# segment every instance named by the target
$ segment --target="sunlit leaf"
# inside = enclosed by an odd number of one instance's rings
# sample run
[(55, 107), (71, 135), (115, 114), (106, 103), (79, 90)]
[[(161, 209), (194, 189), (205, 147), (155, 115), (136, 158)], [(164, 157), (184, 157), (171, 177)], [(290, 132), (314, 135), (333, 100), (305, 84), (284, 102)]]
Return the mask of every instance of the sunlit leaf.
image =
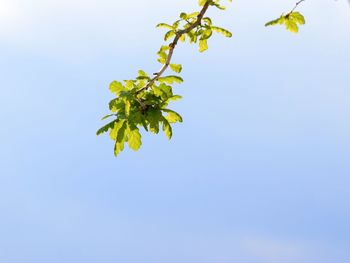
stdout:
[(122, 83), (117, 81), (113, 81), (110, 85), (109, 87), (110, 91), (116, 95), (117, 96), (119, 96), (121, 92), (126, 90), (126, 89), (122, 84)]
[(181, 73), (182, 69), (182, 65), (178, 64), (170, 64), (170, 66), (171, 70), (172, 70), (177, 73)]
[(164, 28), (173, 30), (174, 28), (174, 27), (165, 23), (160, 23), (155, 27), (160, 28)]
[(207, 40), (200, 40), (199, 43), (199, 51), (202, 52), (206, 51), (208, 48)]
[(165, 134), (169, 140), (172, 138), (172, 128), (170, 124), (166, 118), (163, 118), (162, 123), (163, 121), (163, 125), (162, 128)]
[(115, 123), (119, 120), (116, 119), (105, 125), (101, 128), (98, 130), (96, 134), (99, 135), (103, 133), (108, 132), (108, 130), (113, 128)]
[(211, 26), (211, 28), (212, 30), (217, 32), (221, 34), (226, 37), (230, 37), (228, 38), (232, 37), (232, 33), (229, 31), (223, 28), (214, 26)]
[(293, 33), (297, 33), (299, 30), (299, 26), (297, 25), (304, 25), (305, 23), (305, 19), (303, 15), (301, 13), (297, 12), (292, 12), (285, 15), (283, 15), (276, 19), (269, 22), (264, 25), (267, 26), (273, 26), (278, 24), (283, 25), (285, 25), (286, 29)]
[(161, 83), (173, 84), (174, 82), (179, 84), (183, 82), (183, 79), (181, 77), (173, 75), (171, 75), (169, 76), (161, 77), (157, 80)]
[(140, 148), (142, 143), (141, 142), (141, 135), (138, 128), (134, 127), (133, 129), (130, 129), (128, 136), (128, 144), (131, 149), (135, 151), (136, 151)]
[(163, 109), (161, 110), (167, 113), (167, 116), (164, 117), (168, 120), (169, 123), (183, 122), (183, 120), (181, 116), (181, 115), (174, 111), (167, 109)]

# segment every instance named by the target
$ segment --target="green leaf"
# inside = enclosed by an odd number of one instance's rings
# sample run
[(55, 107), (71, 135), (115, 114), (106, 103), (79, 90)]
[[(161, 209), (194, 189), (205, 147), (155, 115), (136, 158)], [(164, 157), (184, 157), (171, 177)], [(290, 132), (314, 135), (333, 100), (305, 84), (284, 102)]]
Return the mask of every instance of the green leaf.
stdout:
[(125, 139), (126, 123), (127, 122), (123, 121), (121, 127), (119, 128), (114, 149), (114, 153), (116, 157), (122, 150), (123, 152), (124, 147)]
[(160, 133), (159, 132), (159, 123), (161, 120), (162, 115), (160, 110), (154, 109), (150, 109), (147, 113), (146, 118), (149, 123), (150, 129), (150, 131), (156, 134)]
[(113, 140), (117, 140), (118, 133), (120, 129), (123, 125), (125, 121), (126, 120), (119, 120), (119, 121), (115, 123), (110, 133), (110, 138)]
[(281, 17), (274, 20), (270, 21), (265, 24), (266, 28), (268, 26), (273, 26), (281, 23), (281, 20), (282, 22), (284, 18), (282, 15)]
[(148, 74), (142, 70), (139, 70), (138, 72), (138, 76), (141, 77), (145, 77), (149, 78)]
[(133, 129), (130, 129), (128, 136), (128, 144), (131, 149), (135, 151), (136, 151), (140, 148), (142, 143), (141, 140), (141, 135), (138, 128), (137, 127), (133, 127)]
[(159, 51), (159, 52), (163, 52), (168, 50), (171, 48), (167, 45), (162, 45)]
[(181, 15), (179, 17), (184, 20), (187, 19), (187, 14), (183, 12), (179, 14)]
[(165, 63), (167, 59), (167, 55), (168, 57), (167, 53), (166, 53), (163, 51), (159, 51), (158, 53), (159, 57), (158, 60), (161, 64), (165, 64)]
[(187, 33), (188, 36), (190, 40), (190, 43), (196, 43), (197, 41), (197, 35), (196, 35), (194, 30), (190, 31), (192, 32)]
[(118, 156), (120, 152), (122, 152), (124, 149), (124, 143), (126, 142), (120, 142), (116, 141), (115, 143), (114, 152), (115, 156)]
[(202, 36), (201, 36), (200, 40), (205, 40), (209, 39), (212, 35), (212, 31), (209, 27), (208, 29), (206, 29), (202, 32)]
[(199, 14), (199, 12), (192, 12), (194, 13), (187, 14), (187, 18), (194, 18), (198, 16)]
[(135, 88), (134, 82), (131, 80), (127, 80), (123, 82), (125, 82), (125, 88), (128, 90), (133, 90), (131, 89)]
[(167, 100), (170, 101), (176, 101), (182, 99), (182, 96), (178, 95), (175, 95), (171, 97)]
[(210, 5), (214, 6), (221, 10), (226, 10), (226, 7), (221, 5), (216, 2), (212, 2)]
[(207, 40), (200, 40), (199, 43), (199, 51), (202, 52), (206, 51), (208, 48)]
[(127, 117), (130, 113), (131, 105), (131, 104), (129, 100), (126, 100), (125, 103), (125, 113)]
[(199, 7), (200, 6), (204, 6), (204, 4), (208, 1), (206, 0), (198, 0)]
[(122, 120), (121, 122), (120, 120), (120, 126), (118, 130), (117, 137), (116, 135), (116, 139), (118, 142), (122, 142), (125, 141), (125, 132), (127, 127), (126, 120)]
[(175, 30), (179, 27), (180, 23), (182, 20), (178, 20), (174, 22), (173, 25), (173, 26)]
[(170, 39), (172, 37), (176, 35), (175, 31), (174, 30), (170, 30), (172, 31), (169, 31), (165, 34), (164, 39), (166, 41)]
[(293, 33), (297, 33), (298, 31), (298, 25), (293, 21), (289, 19), (285, 22), (286, 28), (286, 29), (292, 32)]
[(176, 101), (181, 99), (183, 98), (179, 95), (175, 95), (170, 97), (159, 106), (163, 108), (164, 108), (168, 106), (168, 104), (172, 101)]
[(141, 121), (144, 120), (144, 116), (141, 111), (132, 111), (129, 116), (128, 119), (129, 123), (139, 124), (143, 122)]
[(225, 29), (220, 27), (212, 26), (211, 28), (212, 30), (217, 32), (221, 34), (226, 37), (230, 37), (228, 38), (232, 37), (232, 33), (229, 31)]
[(182, 34), (179, 39), (181, 42), (185, 42), (186, 38), (186, 35), (184, 34)]
[(159, 88), (164, 95), (163, 97), (162, 95), (162, 99), (167, 99), (169, 97), (173, 96), (172, 89), (172, 87), (163, 83), (162, 82), (159, 86)]
[(116, 116), (116, 114), (110, 114), (105, 116), (100, 120), (104, 120), (113, 116)]
[[(167, 100), (169, 97), (173, 96), (172, 89), (172, 87), (167, 85), (163, 83), (162, 83), (158, 86), (154, 85), (153, 84), (152, 89), (154, 93), (157, 97), (161, 97), (162, 100)], [(156, 103), (154, 104), (158, 104), (160, 103)]]
[(203, 17), (203, 20), (206, 24), (210, 26), (211, 24), (212, 26), (212, 21), (209, 17), (205, 17), (204, 19)]
[(118, 112), (125, 109), (125, 105), (124, 101), (119, 98), (118, 98), (111, 100), (109, 104), (109, 109), (113, 112)]
[(305, 19), (303, 15), (301, 13), (297, 12), (293, 12), (289, 14), (289, 18), (295, 22), (301, 25), (304, 25), (305, 23)]
[(169, 76), (161, 77), (157, 80), (161, 83), (173, 84), (175, 82), (179, 84), (183, 82), (183, 79), (181, 77), (173, 75), (171, 75)]
[(113, 81), (110, 85), (109, 87), (110, 91), (116, 95), (117, 96), (119, 96), (122, 91), (126, 91), (125, 87), (123, 86), (121, 82), (115, 81)]
[(164, 23), (160, 23), (155, 27), (160, 28), (164, 28), (173, 30), (174, 28), (174, 27), (168, 24)]
[(167, 119), (163, 117), (162, 122), (163, 120), (163, 126), (162, 128), (165, 134), (169, 140), (172, 138), (172, 128), (170, 124)]
[(163, 94), (164, 93), (158, 86), (154, 85), (153, 84), (152, 89), (153, 91), (156, 96), (161, 97)]
[(108, 130), (113, 128), (115, 124), (118, 120), (119, 119), (116, 119), (105, 125), (96, 132), (97, 135), (99, 135), (103, 133), (108, 132)]
[(182, 69), (182, 65), (178, 64), (170, 64), (170, 66), (171, 70), (172, 70), (177, 73), (181, 73)]
[(174, 111), (167, 109), (163, 109), (161, 110), (165, 112), (169, 114), (168, 115), (164, 117), (168, 120), (169, 123), (183, 122), (183, 120), (181, 116), (181, 115)]

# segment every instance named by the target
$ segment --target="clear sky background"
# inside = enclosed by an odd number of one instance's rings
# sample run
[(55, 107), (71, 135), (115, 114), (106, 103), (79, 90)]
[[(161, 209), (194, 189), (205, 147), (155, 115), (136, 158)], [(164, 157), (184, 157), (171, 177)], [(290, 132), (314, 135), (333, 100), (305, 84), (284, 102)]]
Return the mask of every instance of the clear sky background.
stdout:
[(229, 263), (233, 262), (246, 263), (350, 263), (350, 119), (350, 7), (347, 1), (318, 0), (305, 2), (299, 9), (306, 15), (307, 23), (296, 36), (279, 27), (266, 29), (263, 24), (292, 8), (295, 1), (259, 0), (237, 0), (224, 12), (212, 9), (208, 12), (216, 24), (233, 31), (233, 39), (226, 39), (216, 36), (210, 40), (208, 53), (199, 54), (194, 46), (182, 45), (177, 48), (174, 61), (184, 65), (184, 84), (174, 89), (185, 97), (182, 101), (174, 103), (174, 108), (184, 116), (184, 123), (175, 126), (173, 139), (169, 142), (164, 135), (143, 134), (143, 146), (139, 152), (125, 151), (117, 159), (113, 155), (113, 143), (107, 136), (97, 137), (94, 132), (104, 123), (99, 119), (108, 112), (107, 103), (114, 96), (107, 91), (110, 81), (133, 78), (139, 68), (152, 73), (159, 68), (155, 54), (162, 42), (163, 31), (154, 28), (157, 22), (173, 22), (181, 11), (198, 11), (197, 0), (166, 1), (162, 0), (135, 1), (99, 0), (0, 0), (0, 121), (0, 261), (4, 263), (165, 263)]

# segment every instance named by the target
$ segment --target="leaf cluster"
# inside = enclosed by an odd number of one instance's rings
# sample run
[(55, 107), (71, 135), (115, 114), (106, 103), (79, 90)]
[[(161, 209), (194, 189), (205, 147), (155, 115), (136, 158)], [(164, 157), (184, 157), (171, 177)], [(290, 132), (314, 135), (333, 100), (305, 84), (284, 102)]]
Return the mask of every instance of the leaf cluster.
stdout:
[[(184, 43), (187, 39), (190, 44), (199, 44), (199, 52), (205, 52), (208, 48), (208, 39), (212, 36), (213, 32), (218, 33), (226, 37), (232, 37), (232, 33), (226, 29), (213, 25), (212, 21), (210, 17), (204, 17), (199, 25), (193, 28), (192, 27), (194, 23), (196, 23), (199, 13), (199, 12), (188, 13), (182, 12), (177, 20), (173, 24), (161, 23), (156, 26), (159, 28), (164, 28), (168, 30), (164, 36), (164, 41), (173, 41), (177, 35), (181, 35), (178, 40)], [(163, 46), (158, 54), (159, 55), (158, 62), (165, 63), (167, 57), (165, 51), (167, 50), (167, 46)], [(219, 1), (212, 1), (210, 5), (216, 6), (221, 9), (225, 9), (223, 6), (219, 5)], [(200, 1), (199, 5), (203, 5), (206, 1)], [(188, 28), (192, 28), (188, 33), (186, 29), (190, 29)]]
[(265, 26), (284, 25), (285, 25), (286, 29), (293, 33), (298, 33), (300, 24), (301, 25), (304, 25), (305, 23), (305, 19), (303, 15), (299, 12), (291, 12), (285, 15), (282, 14), (280, 17), (265, 24)]
[(168, 108), (168, 103), (182, 98), (178, 95), (174, 95), (170, 84), (182, 82), (182, 78), (178, 76), (172, 75), (161, 77), (153, 84), (149, 90), (145, 90), (139, 94), (138, 91), (144, 87), (150, 78), (144, 71), (140, 70), (137, 77), (133, 80), (126, 80), (122, 82), (114, 81), (110, 84), (110, 91), (116, 95), (116, 98), (110, 101), (109, 108), (112, 113), (102, 118), (103, 120), (108, 118), (115, 117), (112, 121), (105, 125), (97, 131), (97, 135), (107, 132), (109, 132), (110, 138), (115, 141), (114, 153), (117, 155), (124, 149), (124, 144), (127, 143), (132, 150), (138, 150), (142, 144), (141, 139), (140, 128), (144, 128), (144, 130), (158, 134), (161, 128), (170, 140), (172, 136), (172, 128), (171, 124), (178, 122), (182, 122), (182, 117), (176, 112)]

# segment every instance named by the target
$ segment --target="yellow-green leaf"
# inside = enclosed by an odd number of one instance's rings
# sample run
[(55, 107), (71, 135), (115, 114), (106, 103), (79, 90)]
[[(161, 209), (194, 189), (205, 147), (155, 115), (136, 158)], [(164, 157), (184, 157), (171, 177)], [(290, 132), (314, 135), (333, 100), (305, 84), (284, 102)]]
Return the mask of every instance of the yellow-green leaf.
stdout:
[(293, 13), (289, 14), (289, 18), (297, 23), (301, 25), (304, 25), (305, 23), (305, 19), (303, 15), (301, 13), (297, 12), (291, 12)]
[(132, 89), (135, 87), (134, 82), (131, 80), (126, 80), (125, 83), (125, 87), (127, 90), (131, 90)]
[(124, 148), (125, 138), (126, 124), (125, 120), (123, 121), (121, 121), (120, 127), (117, 133), (115, 146), (114, 149), (114, 153), (116, 157)]
[(110, 129), (112, 129), (115, 125), (115, 123), (119, 120), (115, 119), (117, 120), (114, 120), (111, 122), (105, 125), (101, 128), (98, 130), (96, 134), (99, 135), (106, 132)]
[(157, 80), (161, 83), (173, 84), (175, 82), (179, 84), (183, 82), (183, 79), (182, 78), (178, 76), (171, 75), (169, 76), (161, 77)]
[(124, 143), (126, 142), (122, 141), (124, 142), (120, 142), (117, 141), (115, 142), (114, 153), (116, 157), (120, 152), (122, 152), (124, 148)]
[(172, 136), (172, 128), (170, 124), (166, 118), (163, 118), (163, 130), (168, 139), (170, 140)]
[(160, 23), (155, 27), (159, 28), (174, 29), (174, 27), (165, 23)]
[(141, 135), (138, 128), (134, 128), (129, 131), (128, 140), (128, 144), (131, 149), (135, 151), (136, 151), (140, 148), (142, 143), (141, 140)]
[(203, 6), (207, 1), (208, 0), (198, 0), (198, 2), (199, 6)]
[(178, 64), (170, 64), (170, 66), (171, 70), (172, 70), (177, 73), (181, 73), (182, 69), (182, 65)]
[(120, 129), (123, 125), (125, 121), (123, 120), (121, 121), (119, 121), (115, 123), (110, 133), (110, 138), (113, 140), (117, 140), (118, 133)]
[(166, 117), (165, 115), (166, 120), (170, 123), (182, 122), (183, 120), (181, 116), (181, 114), (180, 116), (177, 112), (167, 109), (163, 109), (161, 110), (167, 113), (169, 114)]
[(174, 30), (171, 30), (169, 31), (165, 34), (164, 39), (166, 41), (172, 37), (176, 35), (174, 34), (176, 34)]
[(127, 117), (130, 113), (131, 104), (129, 100), (126, 100), (125, 103), (125, 113)]
[(125, 87), (122, 85), (123, 84), (117, 81), (113, 81), (110, 85), (109, 87), (110, 91), (116, 95), (117, 96), (119, 96), (121, 92), (126, 90)]
[(232, 33), (229, 31), (223, 28), (218, 27), (214, 26), (211, 27), (212, 30), (217, 32), (221, 34), (226, 37), (230, 37), (228, 38), (232, 37)]
[(206, 51), (208, 48), (207, 40), (200, 40), (199, 43), (199, 51), (202, 52)]
[(293, 33), (297, 33), (298, 31), (298, 25), (293, 21), (289, 19), (289, 21), (288, 19), (285, 23), (287, 31), (288, 30), (292, 32)]
[(186, 35), (184, 34), (183, 33), (179, 39), (181, 42), (185, 42), (186, 38)]

